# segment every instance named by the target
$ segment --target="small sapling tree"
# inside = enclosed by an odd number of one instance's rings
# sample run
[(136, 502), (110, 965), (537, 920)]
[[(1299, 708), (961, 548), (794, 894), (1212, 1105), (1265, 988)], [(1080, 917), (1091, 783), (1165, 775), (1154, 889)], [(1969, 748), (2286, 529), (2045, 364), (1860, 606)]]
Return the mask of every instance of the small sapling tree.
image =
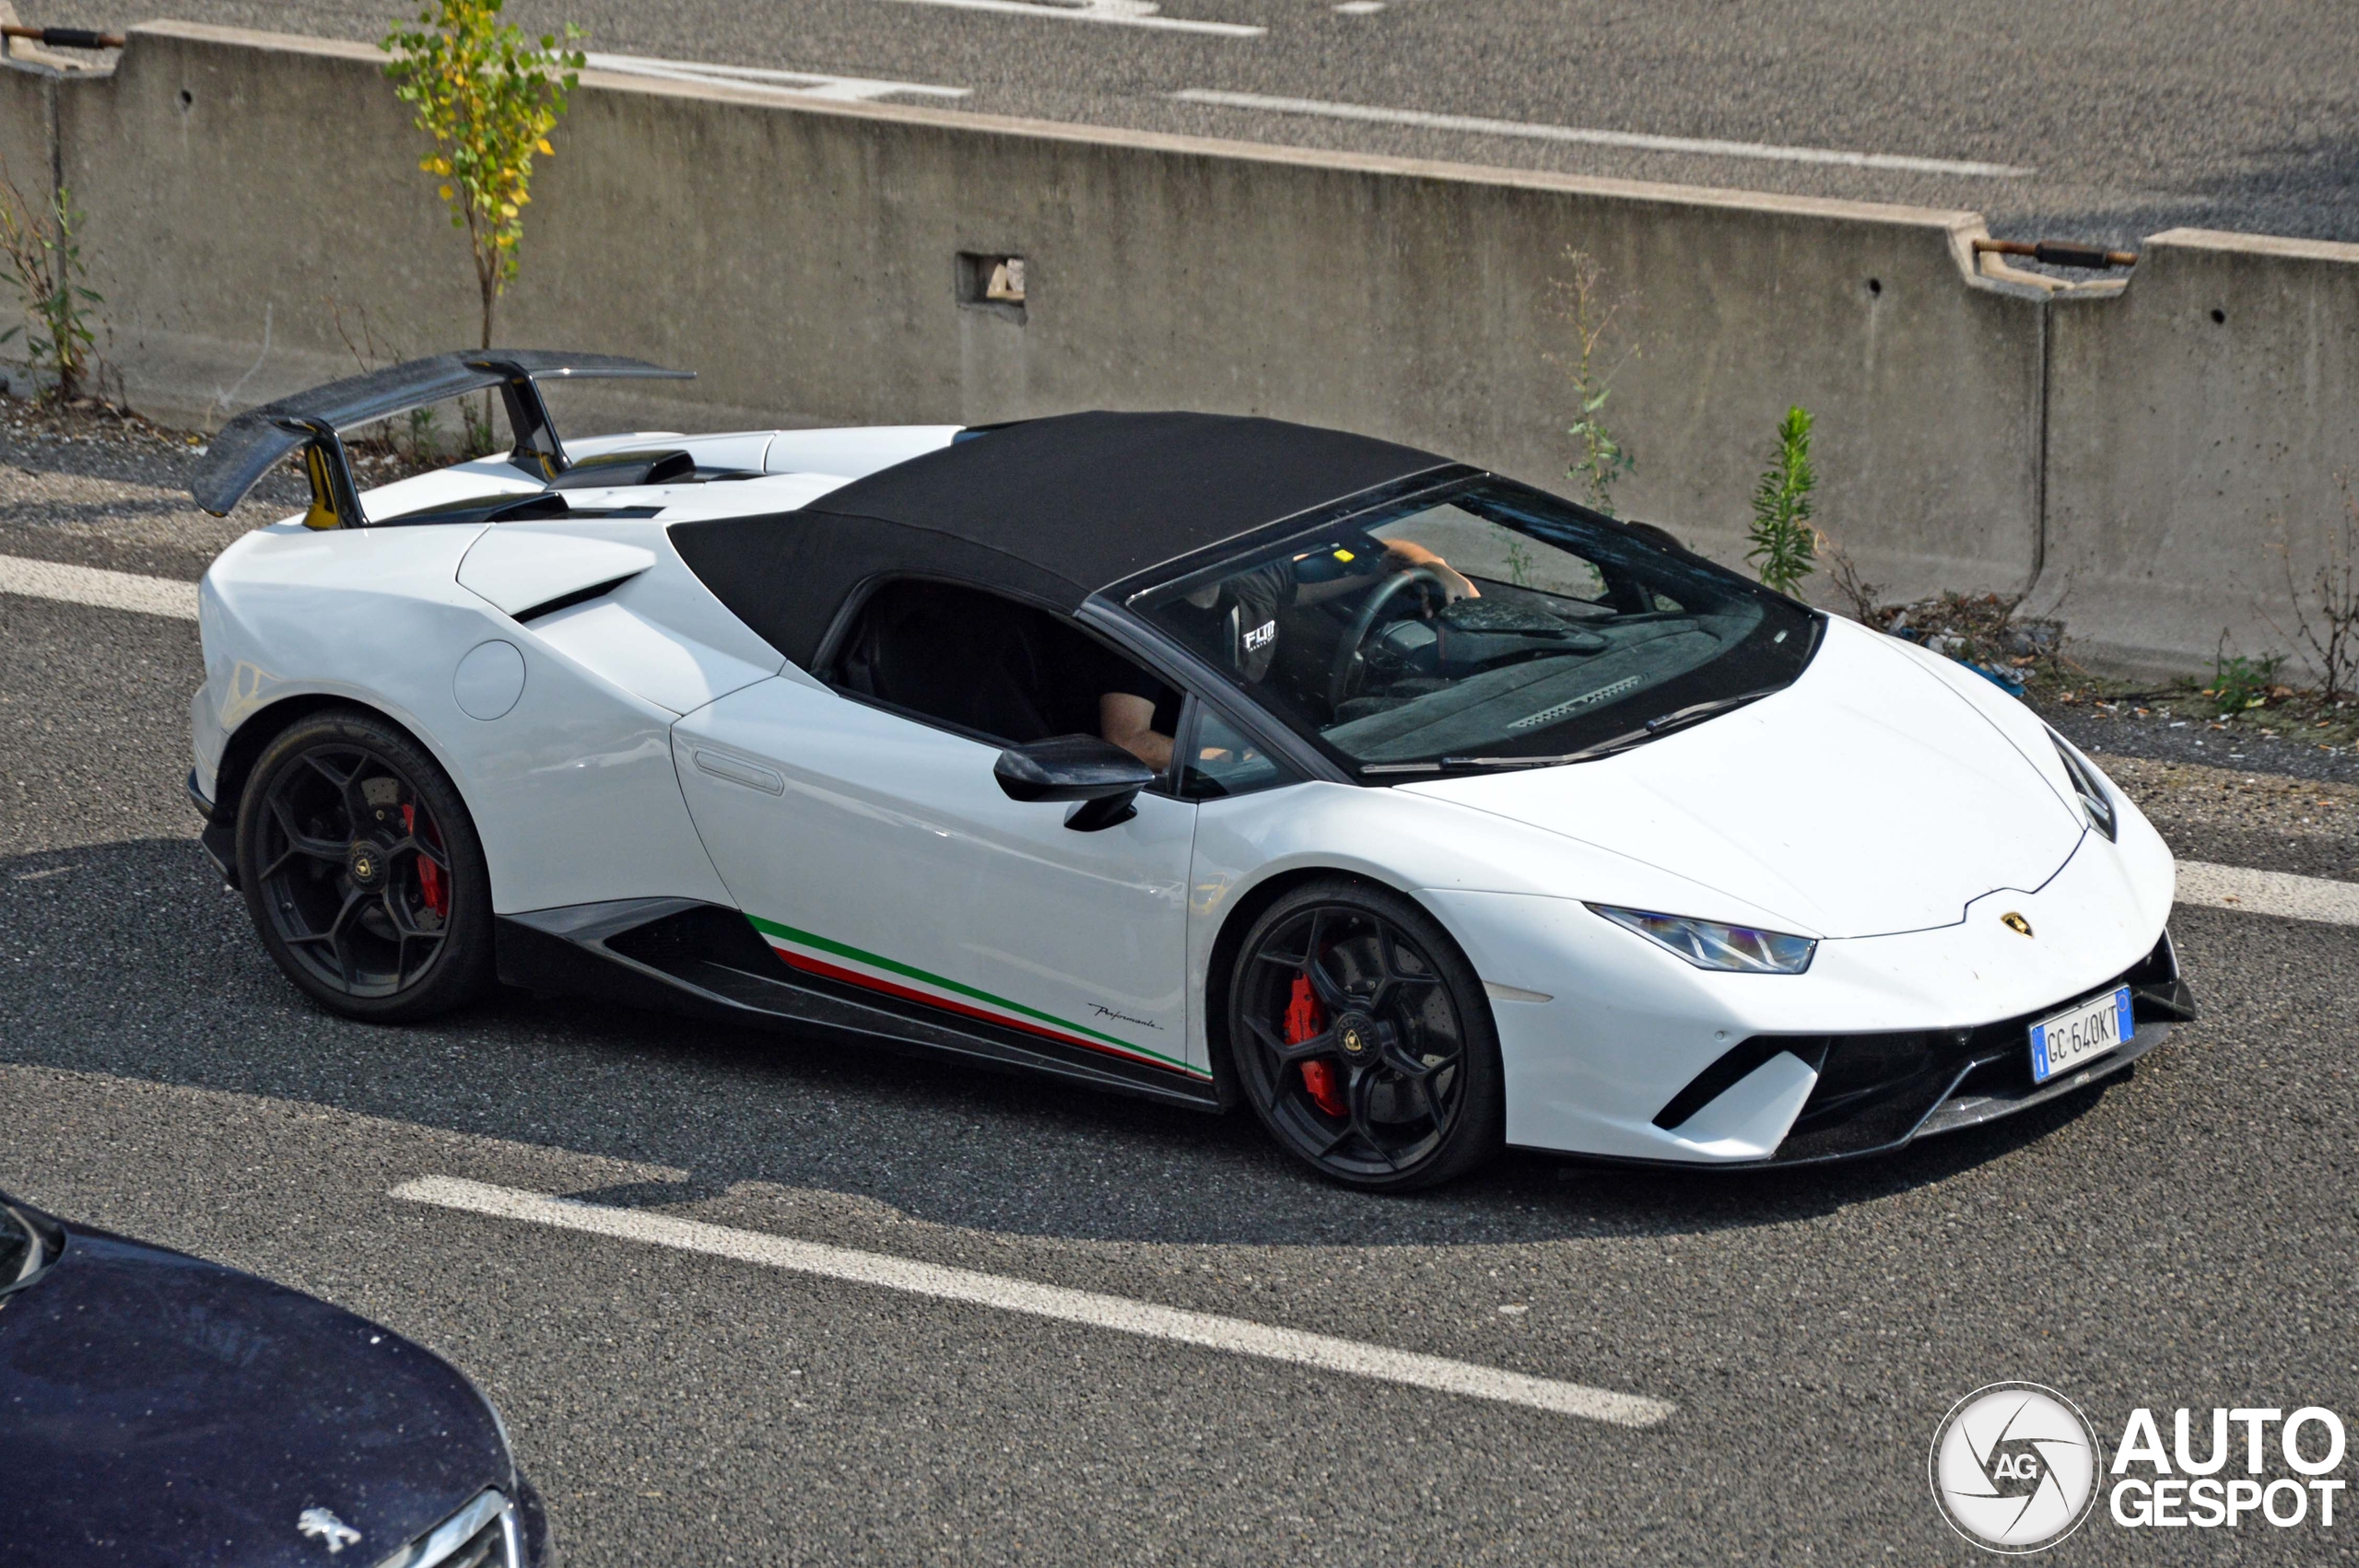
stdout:
[(506, 284), (518, 275), (523, 222), (535, 156), (554, 156), (548, 135), (563, 113), (586, 60), (574, 45), (582, 30), (568, 22), (562, 38), (546, 33), (535, 43), (515, 26), (499, 22), (502, 0), (438, 0), (437, 9), (420, 12), (413, 28), (395, 27), (380, 43), (392, 57), (384, 68), (401, 99), (414, 108), (414, 123), (436, 144), (418, 167), (440, 180), (439, 193), (450, 209), (452, 224), (468, 234), (480, 293), (482, 348), (492, 347), (496, 306)]
[(1778, 448), (1755, 491), (1747, 560), (1755, 565), (1761, 582), (1777, 591), (1791, 595), (1814, 568), (1814, 534), (1810, 523), (1816, 479), (1810, 453), (1813, 419), (1806, 408), (1792, 406), (1778, 427)]

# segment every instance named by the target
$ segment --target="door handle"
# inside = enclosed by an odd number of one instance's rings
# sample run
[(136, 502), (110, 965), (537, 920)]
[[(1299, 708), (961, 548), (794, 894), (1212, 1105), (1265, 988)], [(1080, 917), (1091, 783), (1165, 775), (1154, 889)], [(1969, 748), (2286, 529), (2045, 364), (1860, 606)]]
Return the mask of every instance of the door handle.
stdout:
[(722, 779), (776, 796), (782, 796), (785, 783), (783, 776), (774, 771), (727, 755), (698, 749), (693, 752), (694, 764), (699, 771)]

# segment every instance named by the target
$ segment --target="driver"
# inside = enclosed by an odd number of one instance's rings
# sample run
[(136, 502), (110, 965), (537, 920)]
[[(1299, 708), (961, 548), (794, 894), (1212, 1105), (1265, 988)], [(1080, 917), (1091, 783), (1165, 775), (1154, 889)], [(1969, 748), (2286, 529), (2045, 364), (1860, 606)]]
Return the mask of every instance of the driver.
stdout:
[[(1273, 561), (1200, 587), (1164, 613), (1196, 648), (1222, 651), (1227, 664), (1250, 685), (1266, 677), (1275, 657), (1280, 632), (1279, 612), (1291, 606), (1315, 604), (1367, 587), (1372, 579), (1365, 573), (1332, 572), (1330, 561), (1351, 562), (1350, 551), (1323, 549)], [(1111, 682), (1098, 701), (1101, 736), (1157, 769), (1169, 766), (1180, 696), (1147, 672), (1132, 667)], [(1392, 572), (1427, 567), (1440, 577), (1448, 601), (1481, 597), (1479, 588), (1434, 552), (1409, 540), (1382, 541), (1384, 566)]]

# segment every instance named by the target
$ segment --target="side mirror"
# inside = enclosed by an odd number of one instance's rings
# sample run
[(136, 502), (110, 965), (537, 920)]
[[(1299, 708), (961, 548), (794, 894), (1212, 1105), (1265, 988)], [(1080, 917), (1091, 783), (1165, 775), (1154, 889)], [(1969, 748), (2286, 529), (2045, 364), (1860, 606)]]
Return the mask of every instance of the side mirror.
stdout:
[(1125, 750), (1100, 738), (1070, 734), (1003, 750), (992, 769), (1004, 794), (1018, 802), (1079, 802), (1064, 824), (1076, 831), (1097, 831), (1131, 819), (1137, 813), (1133, 802), (1137, 792), (1158, 778), (1156, 771)]

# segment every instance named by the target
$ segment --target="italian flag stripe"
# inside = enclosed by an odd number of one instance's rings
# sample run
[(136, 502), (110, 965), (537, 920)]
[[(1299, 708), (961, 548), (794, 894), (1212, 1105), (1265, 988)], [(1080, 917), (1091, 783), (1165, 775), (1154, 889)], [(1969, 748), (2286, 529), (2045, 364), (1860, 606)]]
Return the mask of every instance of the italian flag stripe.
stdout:
[[(879, 954), (749, 914), (746, 918), (784, 962), (799, 970), (1019, 1030), (1064, 1044), (1120, 1057), (1199, 1079), (1210, 1079), (1210, 1074), (1174, 1059), (1031, 1007)], [(827, 961), (821, 953), (953, 995), (938, 995)]]

